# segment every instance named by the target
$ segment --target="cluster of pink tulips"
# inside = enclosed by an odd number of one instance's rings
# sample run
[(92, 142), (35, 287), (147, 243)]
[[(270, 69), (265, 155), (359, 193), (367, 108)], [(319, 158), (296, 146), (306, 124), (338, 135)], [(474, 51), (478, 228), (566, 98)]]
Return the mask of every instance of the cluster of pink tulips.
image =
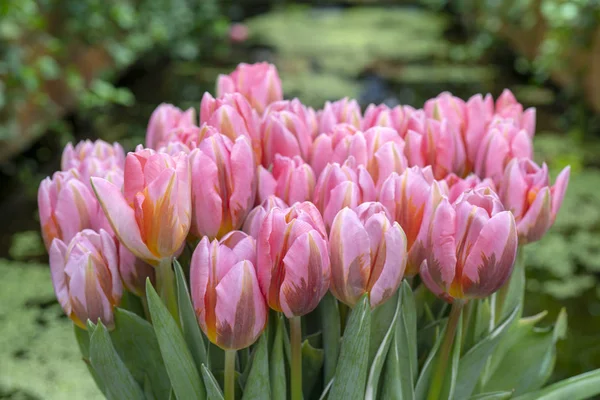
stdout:
[(314, 310), (328, 291), (351, 309), (366, 294), (373, 309), (395, 294), (403, 279), (417, 276), (433, 294), (451, 303), (484, 298), (499, 290), (511, 275), (518, 246), (539, 240), (552, 225), (562, 203), (569, 178), (568, 166), (551, 185), (547, 167), (532, 161), (532, 141), (535, 130), (535, 109), (524, 109), (508, 89), (498, 97), (476, 95), (465, 101), (446, 92), (426, 102), (422, 110), (406, 106), (369, 105), (363, 113), (355, 100), (345, 99), (326, 103), (321, 110), (312, 110), (297, 99), (284, 100), (278, 72), (272, 64), (240, 64), (233, 73), (218, 77), (216, 98), (206, 92), (200, 104), (198, 120), (195, 109), (182, 110), (170, 104), (161, 104), (150, 117), (145, 144), (126, 154), (119, 144), (86, 141), (64, 149), (61, 170), (41, 183), (38, 196), (42, 234), (49, 253), (54, 289), (64, 312), (83, 329), (88, 319), (114, 327), (113, 308), (119, 305), (124, 290), (143, 297), (147, 279), (154, 283), (169, 309), (177, 308), (169, 299), (173, 284), (171, 264), (186, 248), (193, 250), (189, 272), (191, 297), (198, 322), (207, 339), (224, 349), (242, 349), (254, 343), (266, 327), (270, 308), (293, 320)]

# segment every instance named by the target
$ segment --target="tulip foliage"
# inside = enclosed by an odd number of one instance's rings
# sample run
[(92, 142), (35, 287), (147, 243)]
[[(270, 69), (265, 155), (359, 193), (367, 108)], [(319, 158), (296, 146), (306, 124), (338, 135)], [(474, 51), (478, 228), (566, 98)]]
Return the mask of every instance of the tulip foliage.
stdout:
[(540, 166), (531, 159), (536, 110), (523, 108), (508, 89), (497, 99), (477, 95), (466, 101), (444, 92), (423, 107), (371, 105), (363, 113), (356, 100), (346, 99), (326, 103), (321, 111), (304, 106), (298, 99), (284, 100), (277, 70), (270, 63), (240, 64), (233, 73), (218, 78), (216, 97), (205, 93), (198, 111), (161, 103), (150, 118), (145, 143), (126, 155), (120, 145), (87, 141), (64, 148), (62, 170), (41, 182), (38, 197), (42, 233), (49, 253), (52, 280), (59, 303), (73, 321), (82, 356), (100, 389), (108, 399), (420, 399), (584, 399), (600, 393), (600, 370), (548, 385), (556, 354), (556, 342), (566, 334), (566, 314), (562, 311), (552, 327), (539, 328), (544, 314), (523, 317), (525, 270), (517, 260), (520, 247), (542, 239), (558, 214), (570, 178), (567, 166), (552, 185), (545, 163)]

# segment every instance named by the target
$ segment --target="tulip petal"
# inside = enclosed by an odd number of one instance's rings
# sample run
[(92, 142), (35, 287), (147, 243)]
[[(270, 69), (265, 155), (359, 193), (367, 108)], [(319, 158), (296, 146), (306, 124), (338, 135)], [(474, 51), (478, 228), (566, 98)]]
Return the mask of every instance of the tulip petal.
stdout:
[(56, 296), (62, 308), (67, 315), (71, 314), (72, 310), (69, 298), (69, 294), (65, 274), (65, 268), (67, 248), (66, 244), (59, 239), (54, 239), (50, 247), (49, 254), (49, 260), (52, 282)]
[(551, 188), (552, 202), (552, 223), (555, 220), (564, 198), (568, 184), (570, 175), (570, 166), (563, 169), (556, 179), (555, 185)]
[[(406, 248), (407, 242), (406, 237), (399, 224), (395, 221), (385, 233), (381, 241), (385, 243), (384, 254), (378, 254), (379, 257), (384, 257), (384, 263), (375, 280), (371, 285), (370, 296), (370, 303), (373, 308), (384, 302), (393, 295), (399, 286), (403, 277), (406, 266), (407, 256)], [(371, 283), (374, 279), (373, 273), (376, 272), (374, 267), (370, 281)]]

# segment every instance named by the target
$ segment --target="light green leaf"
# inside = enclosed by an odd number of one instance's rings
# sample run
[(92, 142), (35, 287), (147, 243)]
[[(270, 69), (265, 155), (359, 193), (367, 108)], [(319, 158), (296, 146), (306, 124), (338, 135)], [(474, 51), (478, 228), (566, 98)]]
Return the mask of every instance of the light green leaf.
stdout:
[(271, 352), (269, 364), (269, 371), (271, 390), (272, 399), (283, 399), (287, 397), (286, 378), (286, 373), (285, 366), (283, 337), (284, 335), (284, 321), (282, 316), (279, 316), (276, 322), (276, 331), (273, 343), (273, 347)]
[(334, 383), (330, 395), (330, 399), (339, 399), (350, 400), (355, 399), (360, 400), (364, 398), (365, 389), (368, 370), (368, 357), (371, 311), (368, 296), (364, 294), (350, 314), (341, 343), (340, 354), (336, 370)]
[(401, 294), (397, 294), (387, 301), (392, 302), (395, 298), (395, 311), (387, 332), (382, 341), (371, 365), (367, 382), (365, 397), (366, 400), (371, 400), (376, 399), (379, 387), (379, 382), (383, 367), (391, 344), (393, 340), (395, 330), (397, 329), (397, 323), (398, 315), (401, 309), (402, 298)]
[(450, 356), (450, 362), (448, 366), (450, 369), (449, 374), (447, 370), (445, 377), (444, 384), (442, 389), (441, 398), (454, 399), (454, 393), (459, 370), (459, 363), (461, 351), (462, 333), (462, 320), (463, 316), (461, 313), (457, 326)]
[(369, 349), (369, 355), (368, 364), (371, 365), (390, 327), (396, 312), (399, 294), (397, 290), (392, 297), (382, 304), (373, 309), (371, 313), (371, 329)]
[(223, 394), (219, 385), (214, 377), (210, 371), (206, 367), (203, 363), (201, 366), (203, 381), (206, 388), (207, 398), (211, 400), (223, 400)]
[(269, 380), (268, 338), (266, 332), (261, 335), (257, 345), (254, 348), (251, 360), (250, 371), (244, 389), (242, 400), (267, 400), (271, 398), (271, 392)]
[(112, 343), (108, 332), (105, 326), (99, 321), (97, 326), (91, 335), (89, 351), (91, 364), (98, 377), (103, 383), (103, 387), (106, 389), (105, 394), (108, 399), (120, 400), (121, 399), (144, 400), (145, 398), (142, 390), (123, 362), (119, 357)]
[(301, 352), (302, 350), (302, 390), (305, 398), (310, 398), (310, 394), (322, 371), (324, 355), (324, 350), (315, 348), (310, 344), (308, 339), (305, 339), (302, 345)]
[(499, 314), (496, 319), (498, 321), (505, 320), (508, 316), (512, 314), (513, 311), (518, 305), (520, 310), (517, 319), (521, 317), (522, 310), (525, 291), (525, 265), (523, 265), (523, 248), (519, 248), (519, 253), (517, 259), (518, 260), (514, 268), (509, 281), (507, 290), (501, 310), (498, 310)]
[(185, 340), (194, 360), (197, 370), (203, 364), (208, 365), (205, 343), (204, 342), (193, 307), (183, 271), (178, 261), (174, 259), (174, 267), (176, 279), (178, 305), (180, 322)]
[(455, 394), (455, 398), (460, 399), (468, 398), (472, 393), (483, 370), (487, 361), (498, 344), (504, 335), (508, 333), (510, 327), (519, 314), (520, 306), (519, 306), (487, 336), (480, 341), (475, 345), (461, 358), (456, 389)]
[(415, 389), (415, 398), (419, 400), (425, 399), (429, 390), (430, 385), (432, 376), (435, 366), (435, 362), (437, 353), (443, 339), (444, 333), (443, 331), (438, 337), (430, 351), (423, 366), (417, 381)]
[(324, 362), (324, 381), (329, 382), (334, 376), (339, 353), (341, 331), (340, 318), (337, 301), (329, 291), (320, 302), (319, 307), (321, 316), (323, 347), (325, 353)]
[(78, 343), (82, 358), (87, 368), (95, 382), (97, 386), (100, 390), (106, 397), (105, 389), (103, 383), (97, 375), (96, 371), (92, 368), (90, 360), (89, 352), (90, 336), (96, 326), (92, 326), (92, 330), (89, 332), (81, 328), (74, 324), (75, 337)]
[[(513, 393), (509, 391), (498, 391), (496, 392), (489, 392), (476, 395), (469, 398), (469, 400), (503, 400), (511, 398)], [(457, 400), (460, 397), (456, 397)]]
[(162, 359), (157, 339), (151, 324), (134, 313), (117, 308), (115, 312), (115, 328), (110, 334), (113, 343), (117, 352), (133, 376), (139, 384), (143, 385), (147, 378), (155, 397), (160, 399), (168, 397), (171, 389), (171, 385)]
[(397, 347), (398, 357), (400, 361), (400, 374), (399, 379), (402, 387), (403, 399), (414, 399), (414, 388), (418, 375), (417, 342), (417, 319), (415, 299), (410, 284), (404, 279), (401, 288), (402, 297), (401, 310), (397, 321), (396, 336), (395, 343)]
[(562, 381), (553, 384), (541, 390), (516, 397), (514, 400), (561, 400), (565, 399), (572, 400), (582, 400), (592, 398), (600, 393), (600, 368), (592, 371), (572, 377)]
[(164, 363), (174, 391), (179, 400), (190, 399), (198, 399), (202, 400), (206, 398), (205, 388), (200, 378), (192, 357), (180, 330), (176, 322), (162, 302), (149, 280), (147, 280), (146, 287), (146, 292), (148, 300), (148, 305)]

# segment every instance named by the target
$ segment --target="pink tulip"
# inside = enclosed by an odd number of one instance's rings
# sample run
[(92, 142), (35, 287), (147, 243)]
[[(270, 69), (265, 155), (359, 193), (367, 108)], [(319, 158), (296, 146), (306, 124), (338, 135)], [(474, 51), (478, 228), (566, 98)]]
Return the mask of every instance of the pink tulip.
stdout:
[(222, 98), (215, 99), (209, 93), (205, 93), (202, 99), (200, 107), (200, 122), (205, 123), (216, 128), (222, 134), (228, 137), (231, 141), (235, 141), (238, 136), (245, 136), (251, 141), (253, 150), (256, 156), (257, 162), (260, 162), (262, 152), (260, 134), (260, 122), (257, 113), (243, 95), (239, 93), (225, 93)]
[(273, 112), (288, 111), (298, 116), (304, 123), (310, 133), (311, 138), (317, 137), (318, 132), (318, 122), (315, 110), (302, 104), (299, 99), (295, 98), (291, 100), (284, 100), (271, 103), (266, 110), (264, 114), (267, 115)]
[(315, 183), (315, 176), (311, 167), (307, 164), (298, 156), (291, 158), (281, 156), (276, 154), (273, 165), (273, 175), (276, 185), (274, 194), (288, 204), (293, 204), (297, 202), (301, 202), (312, 199)]
[(487, 132), (489, 125), (493, 118), (494, 110), (494, 102), (492, 97), (489, 93), (484, 98), (480, 93), (471, 97), (466, 104), (466, 126), (464, 132), (462, 133), (467, 157), (467, 171), (471, 171), (476, 161), (477, 153), (481, 145), (483, 139)]
[(293, 113), (288, 111), (271, 112), (265, 114), (261, 128), (261, 141), (263, 146), (262, 161), (263, 166), (268, 167), (272, 164), (276, 153), (288, 157), (301, 156), (304, 160), (309, 160), (309, 154), (312, 144), (312, 140), (311, 133), (305, 123), (300, 117)]
[(258, 205), (262, 203), (272, 196), (276, 197), (275, 194), (277, 186), (277, 182), (274, 177), (272, 173), (261, 165), (259, 165), (256, 170), (257, 184), (257, 193), (255, 201), (255, 205)]
[(156, 266), (161, 260), (173, 257), (181, 248), (189, 231), (191, 220), (191, 175), (187, 157), (184, 153), (174, 157), (164, 153), (157, 153), (150, 149), (143, 149), (127, 155), (125, 165), (125, 181), (123, 190), (104, 179), (95, 177), (91, 178), (95, 193), (118, 239), (139, 259)]
[(74, 169), (67, 171), (56, 172), (51, 178), (47, 177), (40, 184), (38, 191), (38, 205), (42, 236), (47, 249), (49, 249), (54, 239), (60, 239), (67, 244), (76, 234), (84, 229), (98, 229), (103, 227), (103, 216), (96, 199), (93, 194), (84, 183), (79, 180), (79, 173)]
[(369, 293), (371, 307), (374, 308), (385, 301), (395, 293), (401, 282), (404, 272), (407, 258), (406, 243), (407, 239), (400, 225), (396, 222), (391, 222), (383, 211), (371, 215), (362, 219), (358, 213), (348, 208), (343, 208), (334, 218), (329, 239), (329, 248), (331, 256), (331, 290), (335, 297), (352, 308), (364, 293)]
[(515, 125), (521, 129), (525, 130), (530, 138), (533, 138), (535, 133), (536, 119), (536, 108), (528, 108), (527, 110), (523, 110), (523, 106), (519, 103), (517, 101), (512, 92), (508, 89), (505, 89), (496, 101), (495, 111), (497, 116), (504, 119), (511, 119)]
[(410, 117), (415, 110), (409, 106), (397, 106), (391, 109), (384, 104), (376, 105), (370, 104), (365, 111), (361, 126), (363, 131), (365, 131), (373, 127), (379, 126), (392, 128), (397, 131), (398, 135), (404, 138), (407, 132), (408, 124)]
[(488, 178), (483, 179), (483, 180), (473, 173), (463, 179), (454, 174), (449, 174), (444, 180), (448, 187), (448, 200), (452, 203), (464, 192), (472, 189), (476, 189), (488, 187), (494, 191), (496, 191), (496, 186), (492, 180)]
[(362, 118), (360, 106), (355, 99), (344, 98), (334, 102), (326, 102), (323, 109), (317, 112), (317, 118), (319, 122), (318, 133), (330, 133), (335, 125), (342, 123), (347, 123), (358, 129), (361, 129)]
[(350, 124), (343, 123), (334, 126), (330, 133), (324, 133), (315, 138), (313, 142), (310, 161), (310, 165), (318, 177), (329, 162), (335, 162), (342, 163), (351, 156), (354, 157), (358, 165), (367, 165), (368, 161), (367, 147), (366, 140), (362, 132)]
[(445, 119), (440, 122), (436, 120), (424, 117), (420, 114), (416, 114), (412, 116), (411, 125), (405, 138), (406, 143), (405, 152), (409, 165), (424, 167), (428, 165), (432, 166), (433, 172), (436, 179), (442, 179), (450, 173), (455, 173), (460, 176), (464, 173), (466, 159), (464, 146), (460, 136), (456, 131), (448, 126), (448, 122)]
[(99, 232), (85, 229), (75, 235), (68, 245), (59, 239), (53, 241), (49, 251), (52, 282), (58, 300), (65, 313), (81, 328), (86, 329), (86, 323), (88, 319), (95, 323), (100, 319), (108, 328), (114, 327), (113, 308), (120, 303), (122, 288), (118, 270), (118, 255), (114, 239), (104, 229)]
[(275, 66), (265, 62), (261, 63), (249, 64), (243, 63), (239, 64), (235, 70), (229, 75), (219, 75), (217, 82), (217, 97), (221, 97), (228, 93), (238, 92), (242, 94), (259, 114), (262, 114), (266, 107), (273, 102), (283, 100), (282, 85), (277, 70)]
[[(214, 127), (205, 123), (204, 123), (199, 127), (194, 125), (186, 127), (173, 129), (166, 135), (162, 145), (159, 147), (158, 151), (166, 153), (173, 156), (177, 155), (181, 152), (188, 154), (194, 149), (206, 138), (221, 133)], [(136, 149), (143, 148), (144, 147), (138, 146)]]
[(371, 216), (379, 213), (383, 213), (389, 219), (392, 221), (394, 220), (385, 206), (379, 202), (365, 202), (356, 207), (353, 211), (355, 212), (360, 220), (368, 220)]
[(118, 269), (123, 285), (128, 291), (140, 297), (144, 297), (145, 295), (146, 280), (149, 278), (154, 286), (155, 282), (155, 274), (154, 267), (139, 259), (128, 250), (120, 241), (118, 244), (118, 254), (119, 258)]
[(282, 200), (272, 194), (266, 198), (262, 203), (254, 208), (248, 215), (243, 226), (243, 231), (254, 238), (258, 238), (259, 231), (261, 226), (269, 211), (275, 208), (287, 209), (287, 205)]
[(241, 136), (233, 142), (223, 135), (213, 135), (201, 142), (198, 148), (190, 154), (190, 161), (192, 173), (192, 219), (191, 234), (197, 237), (208, 236), (212, 238), (220, 238), (228, 232), (241, 227), (246, 216), (254, 204), (256, 191), (255, 166), (251, 145), (247, 137)]
[(454, 130), (459, 136), (462, 136), (467, 124), (467, 107), (464, 101), (448, 92), (443, 92), (435, 98), (427, 101), (424, 106), (424, 110), (428, 118), (429, 117), (439, 121), (446, 120), (449, 128)]
[(525, 130), (519, 128), (509, 121), (498, 120), (490, 125), (488, 132), (484, 138), (479, 149), (474, 167), (474, 171), (478, 176), (491, 178), (496, 184), (502, 179), (505, 167), (512, 158), (532, 158), (533, 154), (533, 147), (532, 140)]
[(190, 272), (190, 291), (199, 324), (203, 331), (211, 342), (224, 349), (239, 349), (247, 347), (254, 343), (263, 331), (267, 322), (268, 311), (257, 280), (254, 264), (255, 252), (255, 240), (241, 232), (230, 232), (221, 242), (204, 237), (195, 250), (192, 258)]
[(453, 205), (446, 198), (442, 200), (432, 214), (426, 242), (427, 256), (420, 267), (420, 276), (427, 287), (436, 295), (450, 302), (456, 299), (473, 299), (486, 297), (498, 290), (509, 278), (515, 261), (517, 246), (517, 235), (514, 217), (510, 212), (504, 211), (501, 202), (491, 189), (484, 188), (464, 193)]
[(519, 239), (521, 245), (540, 240), (554, 222), (563, 201), (568, 184), (570, 173), (570, 167), (566, 167), (558, 176), (554, 185), (550, 187), (547, 167), (545, 163), (540, 167), (529, 159), (514, 159), (507, 165), (500, 187), (500, 197), (505, 207), (512, 212), (516, 220)]
[(421, 168), (417, 167), (407, 168), (402, 174), (393, 173), (383, 184), (379, 196), (379, 200), (389, 212), (393, 220), (399, 223), (406, 235), (409, 258), (405, 275), (414, 276), (418, 271), (420, 263), (418, 256), (422, 251), (422, 246), (418, 242), (417, 238), (424, 220), (425, 208), (431, 196), (432, 185), (435, 181), (430, 167)]
[(146, 147), (156, 149), (163, 145), (164, 145), (164, 138), (172, 129), (189, 127), (195, 124), (196, 115), (194, 109), (190, 108), (184, 112), (180, 109), (170, 104), (162, 103), (155, 109), (150, 118), (146, 134)]
[(74, 168), (81, 172), (81, 168), (87, 159), (93, 159), (98, 160), (108, 167), (113, 165), (122, 168), (124, 167), (125, 155), (123, 149), (120, 144), (116, 143), (110, 144), (102, 140), (97, 140), (93, 142), (89, 140), (79, 142), (75, 147), (69, 142), (63, 150), (61, 161), (61, 169), (64, 171)]
[(316, 184), (313, 198), (313, 202), (322, 214), (326, 227), (330, 227), (333, 220), (338, 212), (345, 207), (355, 208), (361, 203), (375, 200), (376, 196), (375, 186), (370, 175), (366, 170), (364, 166), (357, 166), (353, 157), (352, 157), (342, 165), (335, 163), (330, 163), (321, 174)]
[(286, 210), (275, 208), (269, 212), (261, 227), (257, 244), (257, 271), (259, 283), (263, 294), (269, 306), (276, 311), (281, 311), (289, 318), (304, 315), (314, 310), (329, 288), (330, 278), (330, 263), (324, 224), (318, 211), (312, 203), (305, 202), (296, 204)]

